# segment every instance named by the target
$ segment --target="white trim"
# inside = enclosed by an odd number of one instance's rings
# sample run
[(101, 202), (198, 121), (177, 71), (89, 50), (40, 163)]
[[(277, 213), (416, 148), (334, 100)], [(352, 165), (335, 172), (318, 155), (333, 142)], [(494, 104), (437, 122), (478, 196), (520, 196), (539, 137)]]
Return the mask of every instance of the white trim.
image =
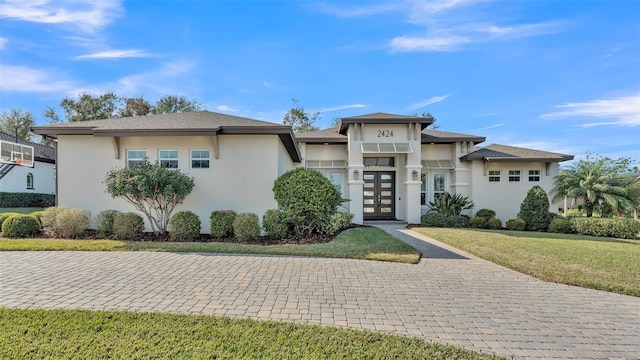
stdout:
[(413, 153), (413, 149), (410, 143), (361, 143), (361, 152), (364, 153)]
[[(189, 152), (189, 168), (192, 170), (209, 170), (211, 167), (211, 150), (209, 149), (190, 149)], [(208, 161), (208, 165), (205, 167), (193, 167), (193, 163), (194, 159), (196, 161)], [(201, 157), (195, 158), (193, 157), (193, 153), (194, 151), (198, 152), (202, 152), (206, 151), (208, 153), (208, 157)]]

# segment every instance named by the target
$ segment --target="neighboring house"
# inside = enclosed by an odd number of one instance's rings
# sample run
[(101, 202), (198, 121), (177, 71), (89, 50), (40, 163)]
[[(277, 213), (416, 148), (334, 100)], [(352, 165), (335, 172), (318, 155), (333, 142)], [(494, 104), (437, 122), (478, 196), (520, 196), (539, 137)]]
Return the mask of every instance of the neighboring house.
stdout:
[(418, 224), (422, 214), (428, 210), (427, 203), (446, 191), (469, 196), (476, 204), (474, 211), (483, 208), (493, 209), (502, 221), (516, 217), (520, 204), (532, 186), (539, 185), (549, 192), (560, 162), (570, 160), (573, 156), (494, 144), (481, 149), (475, 146), (486, 139), (482, 137), (425, 129), (433, 120), (429, 118), (378, 113), (342, 119), (338, 128), (294, 135), (288, 126), (204, 111), (200, 112), (100, 120), (32, 127), (32, 132), (58, 139), (58, 200), (60, 205), (88, 210), (94, 215), (105, 209), (132, 211), (132, 207), (120, 199), (112, 199), (105, 191), (103, 181), (108, 170), (133, 164), (146, 157), (172, 168), (177, 168), (195, 178), (196, 184), (193, 192), (179, 208), (197, 212), (203, 223), (203, 231), (208, 232), (210, 211), (229, 208), (237, 212), (253, 212), (261, 216), (268, 209), (277, 207), (272, 190), (274, 182), (284, 172), (300, 166), (316, 169), (329, 178), (349, 201), (343, 207), (354, 214), (354, 223), (378, 219), (396, 219)]
[(0, 140), (34, 147), (33, 161), (34, 167), (28, 167), (11, 164), (0, 163), (0, 192), (18, 192), (23, 193), (56, 194), (55, 166), (56, 162), (56, 149), (52, 147), (20, 139), (16, 140), (15, 136), (4, 132), (0, 132)]

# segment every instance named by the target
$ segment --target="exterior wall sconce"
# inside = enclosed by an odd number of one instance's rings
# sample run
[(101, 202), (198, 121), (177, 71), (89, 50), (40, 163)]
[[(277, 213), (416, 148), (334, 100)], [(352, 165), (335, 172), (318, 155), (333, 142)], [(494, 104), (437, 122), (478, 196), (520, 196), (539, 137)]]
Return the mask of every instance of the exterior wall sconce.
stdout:
[(413, 170), (412, 173), (413, 180), (416, 181), (418, 180), (418, 172), (417, 170)]
[(355, 170), (353, 174), (354, 178), (354, 180), (359, 180), (360, 176), (360, 174), (358, 170)]

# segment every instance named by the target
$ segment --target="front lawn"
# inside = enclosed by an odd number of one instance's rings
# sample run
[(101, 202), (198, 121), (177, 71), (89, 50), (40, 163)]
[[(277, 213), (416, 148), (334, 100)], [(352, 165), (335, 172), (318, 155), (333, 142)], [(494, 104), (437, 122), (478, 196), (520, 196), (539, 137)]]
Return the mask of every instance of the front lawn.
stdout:
[(365, 227), (346, 230), (337, 236), (333, 241), (326, 243), (295, 245), (272, 245), (268, 246), (231, 243), (175, 242), (154, 242), (103, 240), (27, 239), (16, 239), (0, 238), (0, 251), (10, 251), (17, 250), (28, 251), (51, 250), (104, 251), (153, 251), (255, 254), (307, 256), (377, 260), (407, 263), (417, 263), (420, 258), (420, 253), (407, 244), (378, 228)]
[(543, 280), (636, 296), (640, 296), (640, 241), (564, 234), (526, 232), (431, 228), (414, 228), (415, 231), (484, 259)]
[(74, 310), (29, 310), (0, 308), (0, 359), (50, 358), (61, 359), (278, 359), (402, 359), (499, 359), (494, 356), (481, 354), (453, 346), (442, 345), (414, 338), (372, 332), (313, 325), (304, 325), (282, 322), (190, 315), (130, 312)]
[(40, 211), (44, 210), (44, 208), (34, 207), (22, 207), (18, 208), (0, 208), (0, 213), (7, 213), (7, 212), (11, 213), (30, 214), (35, 211)]

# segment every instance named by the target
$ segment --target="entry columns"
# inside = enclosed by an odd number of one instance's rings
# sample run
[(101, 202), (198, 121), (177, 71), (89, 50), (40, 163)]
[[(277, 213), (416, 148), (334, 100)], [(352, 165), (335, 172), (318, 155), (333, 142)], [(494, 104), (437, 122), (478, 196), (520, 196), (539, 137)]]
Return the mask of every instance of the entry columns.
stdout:
[(349, 205), (350, 212), (354, 214), (353, 223), (356, 224), (363, 224), (363, 186), (364, 182), (363, 179), (364, 165), (348, 165), (348, 174), (349, 200), (350, 198)]

